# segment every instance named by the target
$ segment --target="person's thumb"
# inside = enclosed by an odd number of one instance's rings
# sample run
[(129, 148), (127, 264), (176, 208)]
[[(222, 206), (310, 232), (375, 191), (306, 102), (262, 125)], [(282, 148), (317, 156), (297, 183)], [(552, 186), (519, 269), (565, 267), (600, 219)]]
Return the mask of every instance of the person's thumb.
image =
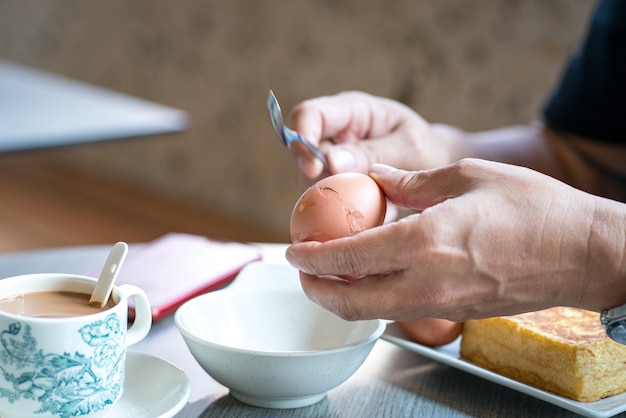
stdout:
[(352, 142), (346, 142), (329, 146), (325, 148), (329, 162), (330, 167), (332, 172), (336, 173), (343, 172), (358, 172), (366, 174), (373, 163), (381, 163), (401, 166), (405, 161), (407, 153), (406, 147), (398, 145), (403, 137), (398, 133), (393, 133), (385, 136)]
[(356, 172), (367, 173), (368, 168), (372, 163), (368, 155), (361, 143), (356, 144), (343, 144), (330, 146), (326, 151), (330, 168), (332, 173), (351, 172)]
[(383, 164), (373, 164), (369, 170), (369, 175), (376, 181), (390, 201), (399, 206), (418, 210), (422, 210), (457, 196), (461, 192), (451, 177), (445, 174), (450, 171), (439, 169), (423, 171), (407, 171)]

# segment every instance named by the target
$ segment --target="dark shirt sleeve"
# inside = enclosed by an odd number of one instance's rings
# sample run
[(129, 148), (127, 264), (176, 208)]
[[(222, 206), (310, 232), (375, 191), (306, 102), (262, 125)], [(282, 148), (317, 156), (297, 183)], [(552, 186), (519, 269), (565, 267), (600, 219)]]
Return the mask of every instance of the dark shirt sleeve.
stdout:
[(607, 143), (626, 143), (626, 0), (603, 0), (598, 4), (588, 30), (586, 39), (572, 57), (562, 77), (561, 81), (544, 110), (545, 122), (553, 128)]

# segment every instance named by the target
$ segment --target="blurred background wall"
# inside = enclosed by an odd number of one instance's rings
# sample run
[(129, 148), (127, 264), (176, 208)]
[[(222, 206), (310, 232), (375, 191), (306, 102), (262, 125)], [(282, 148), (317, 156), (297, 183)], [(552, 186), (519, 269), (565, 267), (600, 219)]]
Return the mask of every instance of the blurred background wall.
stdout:
[(422, 113), (428, 120), (453, 124), (472, 131), (527, 122), (535, 118), (560, 73), (563, 63), (582, 35), (594, 2), (586, 0), (485, 0), (469, 2), (464, 0), (176, 0), (111, 0), (96, 2), (80, 0), (0, 0), (0, 57), (185, 110), (191, 116), (191, 125), (185, 133), (86, 145), (50, 151), (44, 157), (105, 175), (199, 208), (226, 213), (266, 229), (269, 241), (288, 241), (288, 220), (293, 204), (302, 191), (295, 165), (272, 131), (266, 108), (267, 91), (273, 88), (285, 113), (300, 100), (354, 88), (400, 100)]

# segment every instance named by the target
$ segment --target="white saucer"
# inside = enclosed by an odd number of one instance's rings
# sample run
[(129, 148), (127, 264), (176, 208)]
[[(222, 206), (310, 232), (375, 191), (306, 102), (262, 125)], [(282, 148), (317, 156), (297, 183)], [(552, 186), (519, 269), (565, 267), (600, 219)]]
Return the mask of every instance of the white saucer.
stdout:
[(191, 385), (185, 373), (173, 364), (153, 356), (129, 349), (127, 353), (124, 391), (120, 400), (107, 415), (107, 417), (122, 418), (171, 418), (187, 404), (191, 391)]

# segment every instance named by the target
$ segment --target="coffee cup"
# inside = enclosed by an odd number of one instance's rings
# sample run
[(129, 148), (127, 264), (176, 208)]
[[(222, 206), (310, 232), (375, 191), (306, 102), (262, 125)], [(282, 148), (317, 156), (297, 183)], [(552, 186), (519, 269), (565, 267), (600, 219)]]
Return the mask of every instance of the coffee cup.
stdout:
[[(0, 416), (7, 418), (39, 417), (44, 418), (83, 417), (93, 418), (105, 416), (122, 395), (124, 383), (126, 348), (144, 338), (149, 332), (152, 320), (150, 305), (146, 294), (138, 287), (126, 284), (113, 287), (110, 304), (103, 308), (85, 307), (96, 284), (96, 278), (69, 274), (44, 273), (11, 277), (0, 280)], [(135, 314), (132, 324), (128, 325), (128, 299), (133, 299)]]

